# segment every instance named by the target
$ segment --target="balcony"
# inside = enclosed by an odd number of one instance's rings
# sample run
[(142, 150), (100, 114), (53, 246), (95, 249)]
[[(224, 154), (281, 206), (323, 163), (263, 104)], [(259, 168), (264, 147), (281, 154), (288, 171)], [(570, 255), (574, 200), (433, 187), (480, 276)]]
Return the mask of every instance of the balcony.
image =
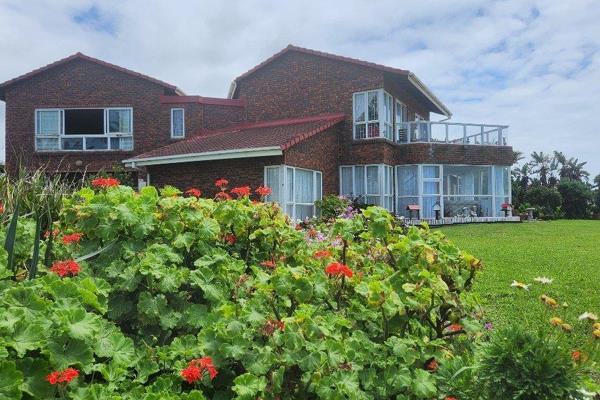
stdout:
[(439, 143), (469, 145), (488, 145), (507, 146), (507, 125), (495, 125), (464, 123), (449, 122), (418, 121), (396, 123), (395, 141), (402, 144), (415, 143)]

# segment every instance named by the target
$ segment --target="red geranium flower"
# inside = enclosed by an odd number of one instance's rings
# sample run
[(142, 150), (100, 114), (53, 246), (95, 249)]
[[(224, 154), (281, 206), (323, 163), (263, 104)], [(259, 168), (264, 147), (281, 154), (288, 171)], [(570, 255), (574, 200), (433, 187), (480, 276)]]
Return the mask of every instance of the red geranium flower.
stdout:
[(434, 359), (432, 359), (425, 364), (425, 369), (432, 372), (437, 370), (439, 366), (438, 362)]
[(235, 235), (233, 234), (226, 234), (224, 237), (224, 241), (230, 245), (231, 245), (235, 244), (237, 239)]
[(264, 326), (263, 327), (263, 334), (266, 336), (271, 336), (276, 329), (278, 329), (282, 332), (283, 332), (285, 328), (285, 324), (283, 321), (277, 320), (267, 320)]
[(72, 368), (68, 368), (62, 371), (54, 371), (47, 375), (45, 379), (51, 384), (54, 385), (62, 383), (68, 383), (74, 379), (79, 376), (79, 370)]
[(186, 195), (191, 196), (198, 198), (200, 197), (202, 193), (199, 189), (195, 188), (191, 188), (186, 191), (185, 192)]
[(237, 187), (232, 189), (231, 192), (231, 193), (236, 195), (238, 198), (250, 196), (251, 190), (249, 186), (244, 186), (242, 187)]
[(571, 352), (571, 356), (573, 360), (573, 361), (577, 363), (577, 362), (581, 361), (582, 355), (583, 354), (579, 351), (573, 351)]
[(56, 273), (61, 277), (70, 276), (76, 276), (81, 270), (80, 266), (76, 261), (72, 260), (67, 260), (63, 261), (55, 261), (49, 271)]
[(314, 253), (314, 257), (319, 258), (331, 257), (331, 253), (327, 250), (319, 250)]
[(215, 181), (215, 186), (221, 189), (222, 191), (229, 183), (230, 182), (226, 179), (222, 178), (219, 179)]
[(328, 275), (333, 276), (344, 276), (349, 277), (349, 278), (353, 276), (353, 272), (352, 271), (347, 265), (339, 263), (340, 262), (333, 262), (328, 265), (325, 269), (325, 271)]
[(62, 238), (63, 243), (66, 244), (74, 243), (79, 242), (83, 235), (82, 233), (71, 233), (73, 234), (64, 235)]
[(3, 214), (4, 212), (4, 204), (2, 203), (0, 203), (0, 214)]
[(446, 395), (445, 400), (458, 400), (456, 397), (452, 396), (447, 396)]
[(213, 364), (211, 357), (203, 357), (199, 359), (194, 359), (189, 362), (187, 367), (180, 372), (181, 376), (190, 384), (195, 382), (201, 379), (202, 373), (205, 371), (207, 371), (211, 380), (219, 373), (216, 368)]
[(118, 179), (114, 178), (97, 178), (93, 180), (92, 180), (91, 184), (95, 187), (104, 188), (118, 186), (120, 185), (120, 181)]
[(463, 326), (457, 323), (449, 325), (446, 329), (450, 332), (458, 332), (463, 330)]
[(218, 200), (230, 200), (232, 199), (231, 196), (227, 193), (223, 191), (220, 191), (215, 195), (215, 199)]
[(274, 261), (270, 260), (266, 261), (264, 261), (260, 263), (260, 265), (269, 268), (274, 269), (275, 267), (276, 266)]
[(272, 192), (271, 188), (264, 186), (259, 186), (255, 191), (259, 196), (264, 197), (265, 197), (271, 194)]

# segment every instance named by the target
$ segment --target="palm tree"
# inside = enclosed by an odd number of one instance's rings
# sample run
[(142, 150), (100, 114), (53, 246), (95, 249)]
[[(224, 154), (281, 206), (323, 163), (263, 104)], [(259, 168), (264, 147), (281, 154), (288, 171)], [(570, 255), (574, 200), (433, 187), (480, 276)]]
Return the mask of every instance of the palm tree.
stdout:
[(568, 159), (562, 152), (554, 151), (555, 159), (560, 165), (559, 175), (561, 179), (567, 179), (581, 181), (585, 179), (587, 181), (590, 173), (586, 171), (582, 168), (588, 163), (586, 162), (579, 162), (577, 158), (572, 157)]
[(512, 163), (513, 165), (516, 164), (523, 159), (524, 159), (524, 156), (522, 152), (518, 151), (513, 151), (512, 154)]
[(542, 152), (534, 152), (530, 155), (532, 160), (529, 163), (532, 169), (532, 172), (539, 175), (540, 183), (544, 186), (548, 186), (549, 179), (552, 175), (553, 169), (556, 169), (556, 165), (554, 161), (554, 158), (549, 155)]

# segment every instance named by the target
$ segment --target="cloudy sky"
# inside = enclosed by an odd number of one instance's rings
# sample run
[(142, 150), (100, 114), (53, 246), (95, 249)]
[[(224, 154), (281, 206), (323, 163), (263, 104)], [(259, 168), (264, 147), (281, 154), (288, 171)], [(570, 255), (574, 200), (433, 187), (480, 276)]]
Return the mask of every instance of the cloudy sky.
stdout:
[[(588, 162), (588, 169), (594, 176), (600, 172), (600, 0), (530, 0), (484, 1), (475, 0), (389, 1), (288, 1), (138, 1), (0, 0), (0, 82), (78, 51), (173, 83), (189, 94), (225, 97), (231, 79), (278, 51), (289, 43), (411, 70), (423, 80), (451, 110), (455, 121), (505, 124), (510, 125), (509, 138), (515, 149), (525, 152), (558, 150)], [(4, 121), (4, 103), (0, 102), (0, 121)], [(1, 123), (0, 134), (3, 141), (5, 125)]]

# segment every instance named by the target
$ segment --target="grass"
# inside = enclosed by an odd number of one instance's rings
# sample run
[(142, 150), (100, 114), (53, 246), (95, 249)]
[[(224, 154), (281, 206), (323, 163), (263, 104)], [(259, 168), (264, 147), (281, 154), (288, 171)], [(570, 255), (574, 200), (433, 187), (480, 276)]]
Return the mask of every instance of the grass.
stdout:
[[(573, 333), (564, 335), (573, 347), (590, 345), (593, 340), (591, 334), (591, 323), (578, 321), (578, 316), (587, 310), (600, 316), (600, 221), (574, 221), (562, 220), (558, 221), (515, 224), (481, 224), (442, 227), (442, 231), (461, 248), (470, 252), (484, 261), (484, 270), (473, 288), (479, 294), (486, 309), (486, 318), (498, 327), (516, 324), (535, 329), (541, 326), (550, 327), (549, 319), (556, 315), (575, 327)], [(567, 306), (552, 310), (545, 306), (538, 298), (542, 293), (555, 298), (561, 305), (566, 302)], [(514, 279), (531, 285), (529, 291), (515, 289), (510, 286)], [(532, 280), (539, 275), (555, 279), (549, 286), (536, 283)]]

